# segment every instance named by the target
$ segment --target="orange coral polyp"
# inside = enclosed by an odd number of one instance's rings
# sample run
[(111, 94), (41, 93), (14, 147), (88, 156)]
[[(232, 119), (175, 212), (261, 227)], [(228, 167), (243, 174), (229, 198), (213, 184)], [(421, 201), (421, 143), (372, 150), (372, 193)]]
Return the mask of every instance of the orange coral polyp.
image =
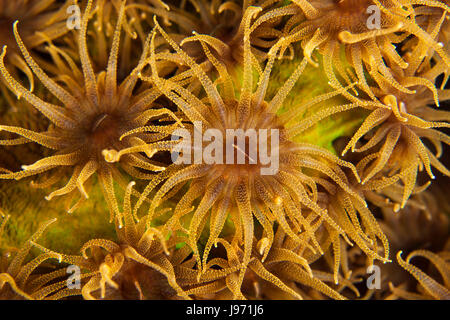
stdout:
[[(323, 253), (313, 229), (314, 224), (326, 224), (346, 239), (346, 226), (338, 225), (317, 202), (319, 187), (329, 183), (340, 187), (364, 204), (364, 200), (348, 186), (348, 180), (341, 167), (347, 167), (357, 173), (353, 166), (319, 147), (304, 143), (294, 143), (275, 114), (281, 107), (285, 99), (306, 66), (306, 59), (299, 63), (292, 75), (270, 101), (266, 101), (266, 91), (272, 67), (283, 40), (272, 48), (267, 65), (260, 78), (257, 87), (253, 88), (252, 56), (249, 38), (252, 16), (261, 9), (249, 6), (244, 23), (244, 72), (242, 85), (233, 81), (227, 68), (211, 55), (207, 47), (203, 47), (212, 64), (216, 67), (223, 82), (223, 90), (209, 78), (198, 64), (178, 46), (155, 20), (156, 28), (152, 33), (151, 48), (155, 45), (156, 32), (160, 33), (192, 70), (203, 86), (206, 96), (196, 96), (186, 90), (183, 85), (158, 76), (157, 57), (150, 49), (151, 77), (141, 76), (145, 80), (152, 82), (177, 105), (186, 118), (186, 127), (197, 121), (203, 122), (203, 128), (214, 128), (222, 132), (227, 128), (275, 128), (280, 130), (280, 142), (278, 147), (280, 156), (279, 170), (271, 175), (264, 175), (246, 165), (198, 164), (172, 165), (157, 179), (149, 184), (139, 199), (140, 204), (159, 185), (149, 210), (149, 220), (153, 219), (155, 210), (162, 201), (188, 183), (188, 189), (178, 202), (173, 214), (163, 227), (169, 231), (175, 228), (184, 228), (180, 221), (187, 214), (192, 211), (192, 218), (186, 231), (189, 235), (188, 242), (194, 252), (200, 272), (205, 272), (211, 247), (219, 240), (228, 215), (235, 226), (234, 241), (243, 246), (243, 266), (238, 278), (240, 284), (244, 278), (244, 270), (250, 261), (254, 234), (257, 220), (263, 230), (267, 243), (263, 252), (265, 258), (274, 240), (273, 228), (275, 223), (292, 239), (315, 253)], [(210, 227), (209, 238), (203, 253), (199, 251), (198, 240), (208, 220)], [(236, 96), (235, 85), (241, 94)]]
[[(143, 129), (154, 120), (166, 115), (175, 117), (171, 111), (153, 104), (160, 94), (150, 87), (144, 88), (135, 95), (132, 91), (137, 89), (139, 69), (147, 54), (148, 46), (144, 48), (140, 63), (121, 84), (117, 85), (117, 71), (118, 53), (122, 24), (125, 13), (125, 0), (121, 4), (118, 21), (113, 36), (113, 41), (106, 71), (95, 74), (87, 50), (87, 30), (92, 4), (92, 0), (87, 3), (78, 40), (82, 71), (76, 70), (61, 76), (68, 88), (64, 87), (48, 76), (37, 64), (29, 54), (19, 34), (16, 21), (14, 25), (14, 33), (19, 47), (29, 66), (48, 90), (61, 101), (64, 107), (45, 102), (27, 90), (9, 73), (4, 64), (4, 58), (7, 50), (5, 45), (0, 60), (0, 69), (5, 79), (18, 95), (23, 97), (54, 124), (45, 132), (36, 132), (18, 127), (2, 125), (0, 130), (19, 135), (22, 139), (2, 140), (0, 144), (7, 144), (13, 141), (17, 144), (32, 141), (56, 151), (53, 155), (44, 158), (31, 165), (24, 165), (21, 172), (0, 174), (1, 179), (19, 179), (56, 169), (55, 176), (48, 178), (55, 184), (65, 176), (65, 168), (71, 168), (72, 174), (67, 184), (62, 188), (51, 193), (46, 199), (69, 194), (73, 195), (77, 188), (83, 196), (74, 206), (68, 208), (69, 212), (75, 210), (88, 195), (84, 185), (97, 172), (112, 218), (119, 213), (114, 187), (114, 178), (122, 187), (126, 187), (126, 181), (114, 163), (122, 159), (120, 167), (129, 173), (144, 178), (152, 178), (146, 171), (161, 171), (165, 168), (143, 156), (141, 152), (151, 156), (160, 148), (167, 148), (163, 142), (153, 148), (152, 144), (168, 135), (173, 126), (166, 125), (155, 126), (156, 135), (147, 134)], [(55, 60), (61, 70), (68, 70), (67, 66), (61, 62), (61, 57), (54, 53)], [(66, 60), (70, 67), (74, 67), (74, 61)], [(63, 59), (70, 59), (62, 53)], [(82, 73), (83, 79), (77, 79)], [(82, 86), (76, 82), (82, 81)]]
[[(319, 49), (324, 58), (323, 63), (324, 69), (334, 88), (342, 88), (341, 79), (348, 84), (352, 83), (355, 78), (362, 84), (362, 88), (370, 97), (375, 98), (369, 86), (369, 82), (365, 74), (366, 70), (377, 84), (388, 81), (396, 88), (411, 95), (412, 91), (398, 83), (390, 69), (395, 67), (406, 68), (407, 64), (396, 50), (396, 45), (412, 35), (424, 42), (437, 53), (448, 67), (450, 63), (448, 53), (443, 49), (443, 45), (437, 41), (426, 31), (420, 28), (415, 21), (418, 17), (412, 4), (407, 1), (374, 0), (357, 2), (345, 0), (341, 1), (327, 0), (308, 1), (304, 0), (297, 0), (289, 6), (298, 10), (296, 14), (289, 11), (283, 14), (290, 17), (283, 31), (289, 42), (301, 42), (304, 54), (313, 65), (318, 65), (312, 58), (314, 50)], [(429, 0), (420, 3), (420, 6), (443, 9), (443, 14), (450, 12), (450, 7), (441, 2)], [(354, 68), (354, 74), (350, 74), (346, 69), (347, 62)], [(345, 50), (345, 62), (340, 55), (342, 46)], [(376, 15), (373, 22), (369, 13)], [(342, 93), (349, 98), (351, 92)], [(374, 10), (367, 10), (372, 6)]]

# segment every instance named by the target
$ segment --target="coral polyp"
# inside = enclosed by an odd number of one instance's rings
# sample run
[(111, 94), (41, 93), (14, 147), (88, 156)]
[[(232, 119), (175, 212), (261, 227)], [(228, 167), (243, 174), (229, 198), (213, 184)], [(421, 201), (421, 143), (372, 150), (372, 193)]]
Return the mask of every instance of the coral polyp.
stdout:
[[(191, 0), (177, 3), (173, 5), (169, 3), (169, 11), (157, 10), (148, 7), (143, 9), (162, 18), (169, 34), (181, 47), (184, 51), (198, 63), (209, 62), (199, 41), (203, 41), (210, 49), (212, 54), (221, 62), (228, 65), (234, 65), (243, 61), (243, 52), (244, 22), (251, 11), (247, 11), (249, 4), (241, 6), (234, 1), (222, 1)], [(281, 36), (281, 31), (276, 28), (280, 21), (270, 21), (270, 19), (262, 19), (252, 32), (250, 40), (252, 50), (256, 60), (264, 60), (269, 50)], [(142, 8), (142, 5), (135, 5)]]
[[(311, 226), (318, 219), (326, 223), (339, 234), (346, 234), (318, 203), (318, 189), (321, 184), (332, 183), (365, 202), (348, 187), (348, 180), (340, 166), (350, 168), (356, 176), (355, 168), (327, 151), (316, 146), (308, 144), (296, 143), (276, 114), (306, 65), (306, 60), (302, 61), (285, 84), (270, 101), (266, 101), (266, 91), (273, 63), (281, 43), (275, 46), (269, 54), (269, 61), (255, 89), (253, 89), (253, 75), (249, 37), (251, 18), (250, 14), (245, 23), (244, 48), (244, 72), (242, 85), (233, 81), (225, 66), (210, 55), (211, 63), (216, 66), (223, 82), (223, 91), (213, 84), (198, 64), (182, 50), (156, 22), (156, 29), (153, 33), (150, 47), (154, 46), (155, 33), (159, 31), (181, 57), (194, 71), (196, 76), (203, 86), (206, 96), (194, 96), (176, 82), (159, 77), (155, 57), (151, 48), (150, 63), (152, 67), (152, 77), (142, 77), (155, 83), (156, 87), (176, 104), (187, 119), (186, 128), (191, 128), (188, 135), (178, 134), (182, 137), (183, 161), (168, 168), (173, 173), (167, 177), (155, 194), (149, 211), (151, 216), (165, 195), (189, 182), (189, 188), (178, 203), (173, 215), (166, 224), (168, 230), (178, 225), (178, 220), (189, 212), (195, 200), (200, 200), (188, 228), (189, 243), (198, 260), (198, 265), (206, 266), (209, 251), (219, 237), (229, 212), (235, 230), (235, 241), (244, 244), (244, 266), (250, 262), (252, 244), (255, 230), (254, 216), (262, 227), (267, 241), (267, 251), (271, 246), (274, 238), (273, 229), (275, 221), (290, 237), (303, 244), (302, 236), (312, 240), (313, 245), (308, 248), (313, 251), (322, 252)], [(191, 145), (190, 137), (199, 133), (205, 135), (208, 130), (215, 130), (214, 155), (203, 162), (191, 159), (191, 149), (195, 159), (195, 150), (213, 148), (195, 142)], [(210, 235), (202, 256), (200, 255), (197, 242), (207, 220), (210, 225)], [(230, 131), (241, 130), (246, 139), (240, 142), (229, 138)], [(276, 161), (264, 163), (263, 152), (279, 157)], [(157, 184), (152, 182), (143, 193), (144, 198)], [(256, 7), (250, 7), (254, 14), (259, 11)], [(258, 138), (262, 131), (267, 133), (262, 138)], [(245, 276), (242, 271), (239, 281)], [(205, 53), (210, 53), (205, 45)], [(235, 91), (241, 91), (237, 97)], [(227, 159), (220, 158), (226, 154)], [(255, 132), (252, 140), (251, 132)]]
[[(63, 187), (49, 194), (46, 199), (69, 194), (74, 195), (77, 189), (83, 196), (74, 206), (67, 209), (71, 212), (84, 200), (88, 198), (85, 184), (96, 172), (101, 183), (112, 216), (119, 214), (114, 188), (114, 179), (118, 179), (119, 183), (124, 181), (121, 174), (112, 162), (121, 157), (122, 169), (138, 176), (145, 176), (145, 172), (141, 172), (135, 168), (150, 171), (160, 171), (165, 168), (151, 161), (146, 161), (139, 151), (147, 152), (148, 157), (158, 150), (150, 148), (147, 144), (156, 140), (161, 136), (140, 133), (139, 130), (155, 119), (171, 112), (154, 104), (159, 95), (157, 91), (144, 88), (138, 95), (133, 91), (137, 89), (139, 65), (121, 84), (117, 83), (117, 56), (125, 7), (123, 1), (114, 35), (107, 70), (97, 73), (93, 70), (88, 53), (86, 32), (93, 1), (89, 1), (82, 22), (82, 27), (78, 35), (79, 53), (81, 61), (81, 70), (75, 68), (72, 73), (59, 75), (63, 84), (59, 84), (42, 70), (29, 54), (19, 34), (18, 21), (14, 25), (14, 33), (20, 49), (29, 66), (47, 89), (63, 103), (64, 107), (44, 101), (23, 87), (7, 70), (3, 60), (7, 51), (6, 45), (0, 57), (0, 69), (6, 80), (18, 95), (22, 97), (49, 119), (52, 125), (44, 133), (13, 126), (1, 125), (0, 130), (18, 135), (22, 138), (8, 140), (13, 144), (20, 144), (32, 141), (55, 151), (52, 155), (44, 158), (30, 165), (24, 165), (22, 171), (0, 174), (1, 179), (19, 179), (44, 173), (52, 170), (53, 174), (41, 183), (46, 187), (53, 185), (67, 176), (67, 170), (72, 172), (68, 183)], [(64, 65), (62, 54), (55, 62), (61, 70), (68, 70), (75, 65), (69, 59)], [(161, 133), (167, 132), (171, 127), (161, 126)], [(145, 49), (141, 57), (146, 58), (147, 53)]]
[[(449, 91), (437, 89), (435, 85), (438, 76), (442, 75), (443, 69), (439, 64), (432, 67), (430, 63), (423, 60), (424, 53), (429, 49), (425, 43), (419, 43), (415, 50), (404, 56), (409, 65), (406, 69), (397, 70), (398, 80), (403, 86), (413, 90), (415, 94), (407, 94), (386, 83), (372, 90), (382, 104), (378, 107), (369, 109), (373, 110), (352, 138), (342, 153), (346, 153), (349, 149), (360, 152), (367, 150), (373, 150), (374, 146), (383, 143), (376, 159), (371, 154), (361, 160), (360, 173), (364, 183), (371, 179), (382, 170), (390, 170), (391, 181), (395, 181), (395, 177), (403, 181), (405, 188), (402, 204), (403, 208), (415, 185), (417, 173), (424, 168), (431, 179), (435, 179), (430, 166), (432, 166), (448, 177), (450, 171), (437, 159), (442, 155), (443, 143), (449, 144), (449, 137), (437, 128), (448, 127), (449, 112), (433, 108), (433, 104), (437, 105), (449, 99)], [(356, 149), (356, 142), (365, 135), (368, 137), (364, 144)], [(434, 153), (430, 150), (426, 140), (430, 141), (435, 149)]]
[[(286, 9), (281, 13), (290, 16), (284, 31), (290, 41), (301, 41), (304, 54), (312, 64), (318, 65), (311, 57), (315, 49), (319, 49), (323, 56), (323, 67), (333, 86), (337, 87), (341, 86), (337, 74), (350, 84), (351, 79), (346, 69), (348, 64), (354, 68), (358, 81), (362, 83), (367, 94), (372, 95), (367, 83), (367, 79), (364, 74), (365, 69), (377, 83), (387, 81), (404, 92), (411, 93), (408, 89), (398, 83), (389, 68), (396, 67), (404, 68), (408, 65), (396, 51), (396, 46), (409, 36), (413, 35), (435, 50), (445, 62), (449, 64), (448, 54), (442, 49), (443, 44), (435, 40), (413, 21), (418, 18), (413, 5), (408, 1), (391, 1), (365, 0), (361, 1), (345, 0), (341, 1), (327, 0), (310, 1), (298, 0), (289, 5), (290, 10)], [(443, 10), (442, 17), (448, 12), (448, 6), (438, 1), (425, 1), (420, 3), (419, 8), (424, 7), (439, 8)], [(341, 47), (345, 51), (345, 61), (340, 57)]]
[[(6, 1), (0, 1), (0, 27), (2, 30), (0, 37), (0, 46), (8, 45), (10, 49), (6, 58), (9, 67), (14, 69), (14, 74), (18, 74), (18, 70), (26, 74), (32, 90), (34, 86), (34, 81), (31, 70), (25, 62), (17, 45), (13, 31), (13, 23), (17, 20), (22, 20), (22, 37), (24, 42), (29, 49), (35, 48), (49, 40), (52, 40), (62, 36), (70, 30), (67, 27), (66, 21), (68, 17), (67, 9), (70, 5), (74, 5), (76, 1), (72, 0), (65, 1), (64, 5), (58, 5), (56, 0), (50, 1), (37, 1), (19, 0), (14, 2)], [(5, 95), (5, 88), (2, 86), (1, 89)]]

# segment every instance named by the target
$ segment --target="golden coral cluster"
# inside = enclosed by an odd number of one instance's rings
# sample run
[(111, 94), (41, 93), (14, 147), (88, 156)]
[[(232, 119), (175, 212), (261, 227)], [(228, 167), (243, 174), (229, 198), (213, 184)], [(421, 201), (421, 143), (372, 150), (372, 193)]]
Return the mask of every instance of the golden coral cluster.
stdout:
[[(16, 251), (4, 244), (0, 267), (0, 299), (60, 299), (72, 296), (94, 299), (450, 299), (448, 210), (439, 194), (450, 174), (444, 163), (450, 139), (444, 132), (449, 126), (450, 113), (444, 109), (450, 93), (445, 87), (449, 76), (449, 3), (445, 0), (404, 1), (400, 0), (185, 0), (100, 0), (30, 1), (0, 2), (1, 45), (2, 105), (0, 109), (0, 189), (8, 189), (17, 179), (34, 178), (30, 186), (46, 190), (49, 203), (63, 197), (59, 214), (74, 213), (85, 205), (98, 187), (104, 198), (95, 209), (108, 212), (116, 234), (109, 240), (93, 233), (76, 255), (66, 254), (38, 243), (39, 238), (56, 219), (48, 220)], [(187, 138), (211, 131), (224, 138), (229, 130), (252, 131), (278, 155), (278, 169), (265, 175), (268, 163), (260, 159), (262, 144), (233, 143), (231, 150), (244, 158), (244, 162), (197, 161), (198, 152), (211, 152), (211, 139), (192, 145)], [(350, 134), (337, 125), (333, 150), (303, 139), (306, 134), (353, 111), (357, 125), (351, 124)], [(322, 92), (306, 100), (297, 84), (308, 73), (324, 78)], [(382, 285), (376, 288), (366, 285), (367, 267), (381, 269)], [(68, 287), (66, 266), (75, 266), (81, 270), (79, 288)], [(181, 144), (184, 156), (197, 158), (191, 163), (173, 161), (172, 154)], [(0, 232), (7, 233), (7, 219), (16, 212), (2, 213)], [(290, 69), (280, 86), (272, 73)], [(420, 268), (411, 262), (414, 257), (426, 258)], [(278, 140), (266, 133), (276, 129)], [(32, 248), (39, 252), (28, 260)], [(228, 150), (215, 149), (215, 156)], [(36, 192), (28, 186), (23, 193)], [(2, 196), (2, 208), (9, 197)]]

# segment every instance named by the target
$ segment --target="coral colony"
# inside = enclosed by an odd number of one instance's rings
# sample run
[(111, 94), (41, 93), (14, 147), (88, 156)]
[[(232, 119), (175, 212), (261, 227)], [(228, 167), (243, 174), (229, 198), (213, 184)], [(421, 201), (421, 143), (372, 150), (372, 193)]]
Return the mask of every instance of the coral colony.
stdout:
[[(449, 160), (450, 94), (447, 84), (450, 74), (450, 1), (444, 0), (115, 0), (0, 0), (0, 253), (0, 299), (262, 299), (450, 299), (450, 200), (444, 195), (449, 186)], [(192, 305), (191, 314), (215, 313)]]

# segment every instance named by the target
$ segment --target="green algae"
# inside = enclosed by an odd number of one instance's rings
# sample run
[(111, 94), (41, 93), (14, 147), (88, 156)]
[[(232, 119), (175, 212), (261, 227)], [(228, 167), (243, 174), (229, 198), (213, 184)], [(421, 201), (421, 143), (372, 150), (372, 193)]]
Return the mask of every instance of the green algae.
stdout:
[(64, 210), (64, 199), (57, 198), (47, 201), (44, 197), (48, 194), (41, 190), (30, 188), (30, 182), (25, 180), (17, 182), (7, 181), (0, 190), (0, 207), (10, 218), (7, 224), (3, 235), (2, 248), (20, 248), (38, 228), (44, 222), (56, 218), (57, 220), (48, 227), (43, 237), (39, 240), (39, 244), (56, 251), (68, 254), (77, 254), (84, 243), (93, 238), (116, 239), (114, 224), (109, 223), (109, 212), (100, 190), (93, 188), (90, 193), (90, 199), (71, 215)]

